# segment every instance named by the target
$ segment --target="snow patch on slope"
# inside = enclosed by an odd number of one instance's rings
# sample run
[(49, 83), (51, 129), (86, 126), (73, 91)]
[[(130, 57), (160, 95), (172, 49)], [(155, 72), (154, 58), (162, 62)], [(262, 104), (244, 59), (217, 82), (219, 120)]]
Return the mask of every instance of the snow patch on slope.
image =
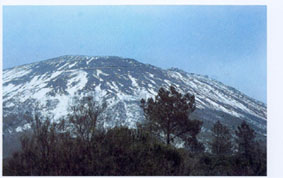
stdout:
[(136, 87), (137, 89), (139, 86), (136, 79), (129, 74), (128, 76), (132, 83), (132, 86)]
[(97, 72), (96, 76), (100, 77), (100, 75), (109, 76), (109, 74), (107, 74), (98, 69), (95, 71)]
[(77, 71), (72, 74), (71, 76), (72, 78), (68, 80), (67, 87), (69, 87), (65, 90), (70, 94), (68, 95), (74, 96), (77, 91), (82, 90), (85, 86), (88, 80), (87, 77), (87, 72), (80, 70), (82, 71)]
[(30, 69), (25, 69), (25, 67), (18, 67), (8, 70), (3, 71), (3, 83), (10, 81), (17, 78), (21, 77), (25, 75), (27, 75), (31, 72), (33, 71)]

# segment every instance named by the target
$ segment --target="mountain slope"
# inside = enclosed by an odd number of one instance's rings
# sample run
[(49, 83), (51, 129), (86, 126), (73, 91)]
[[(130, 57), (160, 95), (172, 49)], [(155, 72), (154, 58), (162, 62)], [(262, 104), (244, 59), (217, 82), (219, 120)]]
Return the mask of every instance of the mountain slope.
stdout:
[(175, 85), (181, 92), (194, 94), (196, 98), (197, 110), (194, 112), (193, 117), (206, 121), (202, 130), (207, 131), (216, 120), (220, 120), (231, 128), (235, 128), (242, 120), (246, 120), (260, 135), (266, 135), (266, 105), (251, 98), (231, 87), (225, 85), (219, 82), (204, 76), (185, 72), (174, 68), (166, 70), (131, 59), (115, 57), (68, 56), (62, 56), (60, 57), (39, 62), (20, 66), (3, 71), (3, 99), (4, 133), (11, 133), (21, 131), (25, 124), (22, 114), (29, 111), (36, 106), (34, 103), (38, 103), (41, 112), (47, 115), (51, 115), (55, 120), (65, 116), (74, 96), (79, 97), (89, 95), (94, 95), (97, 101), (105, 100), (108, 104), (108, 113), (111, 113), (111, 120), (104, 126), (112, 126), (115, 124), (127, 125), (131, 127), (135, 126), (136, 121), (142, 121), (143, 117), (142, 111), (139, 105), (140, 98), (146, 98), (155, 96), (159, 88), (163, 87), (167, 88), (171, 85)]

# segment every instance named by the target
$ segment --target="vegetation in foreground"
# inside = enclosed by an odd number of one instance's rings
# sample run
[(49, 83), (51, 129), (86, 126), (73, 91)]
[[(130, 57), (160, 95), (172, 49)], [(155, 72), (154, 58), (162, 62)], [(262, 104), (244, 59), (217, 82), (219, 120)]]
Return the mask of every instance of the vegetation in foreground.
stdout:
[[(145, 123), (137, 124), (137, 128), (133, 129), (121, 126), (105, 130), (102, 125), (107, 118), (104, 114), (105, 105), (99, 106), (89, 97), (77, 102), (77, 105), (70, 107), (70, 113), (67, 120), (62, 120), (57, 123), (51, 122), (49, 118), (43, 118), (37, 115), (29, 121), (32, 128), (22, 136), (21, 141), (22, 150), (13, 154), (12, 158), (5, 159), (3, 167), (4, 175), (32, 176), (68, 176), (121, 175), (191, 175), (197, 176), (210, 175), (232, 175), (236, 176), (245, 175), (266, 175), (266, 150), (258, 144), (254, 130), (244, 121), (235, 132), (235, 138), (232, 137), (232, 132), (217, 120), (211, 131), (212, 135), (209, 139), (209, 148), (206, 149), (197, 136), (201, 132), (202, 122), (197, 120), (192, 120), (189, 115), (196, 109), (194, 96), (189, 94), (182, 95), (172, 86), (169, 91), (161, 88), (156, 97), (140, 101), (145, 114)], [(175, 143), (184, 143), (182, 148), (175, 147)]]

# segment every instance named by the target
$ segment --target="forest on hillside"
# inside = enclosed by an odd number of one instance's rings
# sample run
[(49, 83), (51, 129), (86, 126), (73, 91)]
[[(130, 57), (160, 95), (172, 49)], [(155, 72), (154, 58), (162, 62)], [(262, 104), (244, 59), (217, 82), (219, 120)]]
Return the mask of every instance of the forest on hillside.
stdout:
[(202, 130), (203, 122), (190, 117), (196, 108), (195, 96), (188, 93), (183, 95), (172, 86), (168, 90), (161, 88), (155, 98), (141, 99), (140, 106), (144, 112), (145, 120), (136, 124), (136, 128), (129, 128), (125, 126), (116, 126), (112, 128), (104, 128), (102, 124), (108, 120), (104, 113), (107, 104), (98, 105), (92, 97), (85, 97), (77, 101), (76, 105), (70, 106), (70, 111), (67, 117), (57, 122), (52, 122), (52, 118), (42, 116), (39, 112), (28, 119), (31, 129), (24, 131), (21, 140), (21, 150), (16, 152), (11, 157), (3, 159), (3, 175), (8, 176), (132, 176), (238, 176), (266, 176), (266, 145), (263, 146), (257, 138), (255, 131), (244, 121), (234, 130), (229, 129), (218, 120), (211, 129), (210, 137), (200, 140), (198, 136)]

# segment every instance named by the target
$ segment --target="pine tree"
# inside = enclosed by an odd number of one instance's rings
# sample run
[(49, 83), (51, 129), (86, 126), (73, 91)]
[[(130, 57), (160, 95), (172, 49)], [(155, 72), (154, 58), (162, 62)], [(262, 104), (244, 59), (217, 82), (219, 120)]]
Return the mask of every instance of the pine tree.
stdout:
[(143, 98), (141, 101), (141, 106), (144, 111), (145, 117), (151, 131), (156, 133), (160, 135), (165, 135), (165, 139), (168, 146), (177, 137), (181, 138), (188, 134), (192, 136), (192, 135), (196, 135), (199, 133), (202, 122), (194, 120), (194, 121), (189, 119), (190, 114), (194, 111), (196, 107), (194, 95), (188, 94), (183, 95), (176, 90), (172, 85), (169, 91), (165, 90), (164, 88), (160, 88), (159, 92), (155, 97), (155, 99), (149, 98), (146, 102)]
[(238, 127), (235, 133), (236, 133), (236, 142), (238, 147), (238, 153), (248, 159), (253, 159), (251, 158), (253, 151), (254, 153), (256, 143), (255, 140), (255, 133), (253, 129), (244, 121), (243, 121), (239, 127), (238, 125)]
[(255, 171), (254, 170), (254, 163), (255, 165), (254, 157), (259, 155), (256, 155), (256, 146), (257, 144), (255, 140), (256, 136), (254, 131), (244, 120), (238, 128), (235, 132), (236, 136), (237, 152), (237, 161), (238, 163), (236, 167), (237, 167), (237, 174), (240, 175), (256, 175)]
[(230, 134), (229, 130), (226, 126), (222, 125), (220, 121), (217, 121), (214, 125), (212, 129), (212, 133), (213, 135), (212, 141), (210, 144), (212, 153), (216, 155), (226, 155), (231, 154), (232, 150), (231, 134)]

